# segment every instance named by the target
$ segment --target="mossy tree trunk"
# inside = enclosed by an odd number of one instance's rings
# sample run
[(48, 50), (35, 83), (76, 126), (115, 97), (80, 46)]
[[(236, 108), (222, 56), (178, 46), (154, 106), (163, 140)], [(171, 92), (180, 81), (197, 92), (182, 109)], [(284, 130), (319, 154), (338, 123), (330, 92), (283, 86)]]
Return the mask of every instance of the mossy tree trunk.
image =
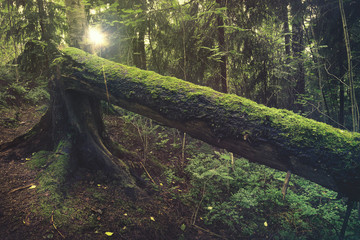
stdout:
[[(326, 187), (341, 193), (355, 200), (360, 199), (360, 134), (337, 129), (325, 124), (304, 118), (289, 111), (269, 108), (246, 99), (233, 95), (220, 93), (208, 88), (195, 85), (175, 78), (162, 76), (156, 73), (122, 65), (88, 54), (78, 49), (72, 48), (63, 49), (64, 55), (62, 59), (61, 72), (61, 80), (65, 93), (69, 95), (68, 114), (74, 113), (70, 120), (77, 119), (69, 125), (76, 130), (79, 141), (89, 138), (89, 143), (85, 144), (79, 152), (81, 158), (95, 149), (103, 144), (103, 129), (99, 113), (93, 113), (86, 107), (91, 105), (94, 98), (108, 100), (104, 80), (105, 73), (111, 103), (151, 118), (168, 126), (177, 128), (188, 133), (192, 136), (219, 147), (225, 148), (250, 160), (277, 169), (294, 173)], [(109, 169), (118, 164), (113, 164), (110, 157), (103, 160), (96, 159), (86, 161), (89, 165), (104, 166)], [(89, 97), (89, 102), (82, 102), (77, 100), (79, 93)], [(96, 152), (106, 152), (101, 148)], [(91, 148), (86, 148), (90, 144)]]
[[(57, 149), (57, 144), (67, 142), (64, 152), (70, 156), (72, 161), (91, 168), (107, 170), (121, 177), (126, 185), (132, 185), (134, 181), (125, 164), (113, 155), (114, 146), (105, 133), (98, 101), (102, 99), (107, 101), (108, 96), (104, 82), (104, 74), (106, 77), (110, 103), (151, 118), (161, 123), (188, 133), (194, 137), (237, 154), (250, 160), (279, 170), (288, 171), (343, 194), (353, 200), (360, 200), (360, 134), (334, 128), (326, 124), (317, 122), (297, 115), (290, 111), (268, 108), (241, 97), (217, 92), (209, 88), (200, 86), (174, 78), (162, 76), (156, 73), (122, 65), (97, 57), (75, 48), (63, 49), (63, 55), (59, 60), (59, 70), (55, 79), (56, 86), (49, 111), (31, 133), (36, 133), (44, 139), (51, 139), (53, 149)], [(14, 142), (24, 141), (26, 137), (21, 137)], [(37, 134), (32, 134), (34, 140)], [(7, 148), (3, 145), (0, 150)]]

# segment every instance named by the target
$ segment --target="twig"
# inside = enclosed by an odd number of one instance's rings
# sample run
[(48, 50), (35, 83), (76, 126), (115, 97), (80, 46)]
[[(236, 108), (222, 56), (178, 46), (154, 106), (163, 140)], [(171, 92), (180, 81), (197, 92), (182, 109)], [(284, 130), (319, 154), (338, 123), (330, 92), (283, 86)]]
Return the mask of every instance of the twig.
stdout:
[(195, 224), (198, 212), (201, 204), (204, 198), (206, 186), (207, 180), (204, 184), (203, 188), (202, 195), (201, 199), (193, 215), (193, 218), (192, 225), (196, 226), (195, 225)]
[(182, 150), (181, 161), (181, 165), (182, 169), (184, 167), (185, 157), (185, 153), (186, 137), (186, 133), (183, 133), (182, 146)]
[(51, 223), (56, 231), (58, 232), (63, 239), (65, 239), (65, 236), (59, 231), (54, 222), (54, 217), (53, 219), (54, 213), (54, 209), (52, 212), (51, 219)]
[(291, 171), (289, 170), (286, 175), (282, 189), (283, 200), (284, 198), (285, 200), (285, 198), (289, 184), (289, 183), (291, 176)]
[(217, 237), (218, 237), (222, 239), (228, 239), (226, 238), (225, 237), (218, 234), (214, 233), (207, 229), (205, 229), (201, 227), (194, 224), (191, 226), (195, 226), (194, 227), (206, 232)]
[(233, 172), (235, 172), (235, 165), (234, 160), (234, 156), (232, 152), (230, 152), (231, 166)]
[(325, 64), (324, 67), (324, 68), (327, 74), (334, 78), (347, 87), (349, 87), (349, 85), (345, 83), (342, 79), (333, 74), (329, 72), (329, 70), (331, 66), (330, 65), (328, 69)]
[(30, 187), (35, 184), (30, 184), (25, 186), (24, 186), (13, 189), (8, 193), (12, 193), (20, 190), (22, 190)]
[(144, 169), (151, 181), (156, 185), (156, 183), (147, 170), (142, 162), (140, 162), (140, 163)]

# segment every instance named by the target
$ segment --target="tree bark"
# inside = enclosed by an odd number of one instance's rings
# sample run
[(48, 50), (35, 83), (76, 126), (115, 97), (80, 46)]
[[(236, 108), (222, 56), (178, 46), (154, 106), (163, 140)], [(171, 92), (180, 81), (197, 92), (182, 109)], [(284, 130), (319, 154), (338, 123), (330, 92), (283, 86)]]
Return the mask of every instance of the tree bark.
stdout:
[(71, 46), (83, 49), (85, 49), (89, 48), (85, 38), (86, 37), (87, 29), (87, 23), (86, 19), (85, 8), (82, 2), (82, 0), (65, 0), (67, 20), (69, 26), (67, 40), (70, 45)]
[[(65, 92), (72, 93), (74, 98), (79, 94), (106, 100), (107, 96), (103, 80), (103, 68), (106, 74), (111, 103), (151, 118), (161, 123), (178, 129), (215, 146), (224, 148), (254, 162), (284, 171), (289, 171), (356, 200), (360, 200), (360, 134), (347, 132), (297, 115), (290, 111), (268, 108), (241, 97), (217, 92), (209, 88), (203, 87), (171, 77), (162, 76), (156, 73), (122, 65), (88, 54), (78, 49), (72, 48), (63, 49), (64, 54), (61, 79)], [(74, 109), (74, 113), (83, 108), (89, 103), (84, 103)], [(80, 116), (77, 122), (82, 123)], [(100, 137), (95, 136), (94, 142)]]
[(293, 95), (295, 104), (293, 109), (296, 111), (303, 111), (303, 105), (296, 102), (302, 94), (305, 94), (305, 72), (304, 63), (302, 55), (304, 48), (303, 38), (304, 34), (303, 25), (303, 4), (301, 0), (292, 0), (290, 2), (291, 10), (291, 14), (293, 18), (292, 23), (292, 50), (293, 56), (296, 62), (296, 68), (295, 72), (293, 76), (293, 81), (295, 85), (293, 91)]
[[(224, 21), (223, 17), (221, 13), (220, 12), (217, 16), (218, 37), (219, 45), (220, 50), (222, 54), (219, 65), (220, 69), (220, 73), (217, 80), (216, 81), (216, 86), (219, 86), (219, 91), (226, 93), (228, 92), (227, 75), (227, 61), (225, 37)], [(222, 0), (216, 0), (216, 2), (219, 6), (221, 8), (225, 7), (225, 2)]]

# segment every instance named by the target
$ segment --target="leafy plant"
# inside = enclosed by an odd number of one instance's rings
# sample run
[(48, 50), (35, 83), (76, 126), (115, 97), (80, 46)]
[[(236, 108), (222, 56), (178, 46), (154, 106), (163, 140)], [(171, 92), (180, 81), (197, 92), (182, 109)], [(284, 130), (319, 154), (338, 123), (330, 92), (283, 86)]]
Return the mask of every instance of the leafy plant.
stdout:
[(146, 161), (149, 151), (149, 139), (151, 135), (155, 133), (156, 129), (159, 128), (159, 125), (152, 123), (154, 122), (150, 119), (146, 118), (139, 115), (128, 112), (129, 113), (123, 116), (124, 121), (133, 125), (136, 129), (138, 133), (138, 135), (142, 143), (143, 147), (143, 158), (144, 162)]
[[(336, 198), (336, 193), (296, 176), (293, 175), (286, 199), (282, 199), (281, 188), (286, 173), (274, 170), (249, 162), (242, 158), (233, 160), (235, 166), (231, 167), (229, 154), (205, 154), (201, 153), (193, 156), (186, 170), (190, 176), (193, 187), (190, 197), (199, 207), (199, 211), (206, 224), (210, 224), (227, 231), (235, 240), (237, 236), (257, 236), (261, 237), (272, 236), (276, 239), (337, 239), (342, 224), (342, 220), (346, 207), (344, 201)], [(356, 218), (355, 209), (351, 216), (347, 234), (348, 239), (354, 239), (359, 235), (360, 223)]]

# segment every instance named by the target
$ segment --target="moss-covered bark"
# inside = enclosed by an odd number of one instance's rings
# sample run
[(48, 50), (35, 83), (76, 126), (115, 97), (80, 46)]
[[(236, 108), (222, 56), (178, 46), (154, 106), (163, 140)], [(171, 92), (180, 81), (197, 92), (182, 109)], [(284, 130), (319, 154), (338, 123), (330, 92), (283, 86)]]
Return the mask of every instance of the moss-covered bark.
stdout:
[(299, 116), (289, 111), (265, 107), (249, 100), (233, 95), (220, 93), (208, 88), (196, 85), (171, 77), (162, 76), (156, 73), (122, 65), (88, 54), (76, 48), (65, 48), (62, 60), (62, 79), (66, 90), (84, 94), (106, 100), (107, 96), (105, 88), (104, 73), (107, 83), (111, 103), (151, 118), (169, 126), (177, 128), (197, 138), (219, 147), (225, 148), (250, 160), (279, 170), (290, 171), (305, 178), (357, 200), (360, 198), (360, 134), (337, 129), (325, 124)]

